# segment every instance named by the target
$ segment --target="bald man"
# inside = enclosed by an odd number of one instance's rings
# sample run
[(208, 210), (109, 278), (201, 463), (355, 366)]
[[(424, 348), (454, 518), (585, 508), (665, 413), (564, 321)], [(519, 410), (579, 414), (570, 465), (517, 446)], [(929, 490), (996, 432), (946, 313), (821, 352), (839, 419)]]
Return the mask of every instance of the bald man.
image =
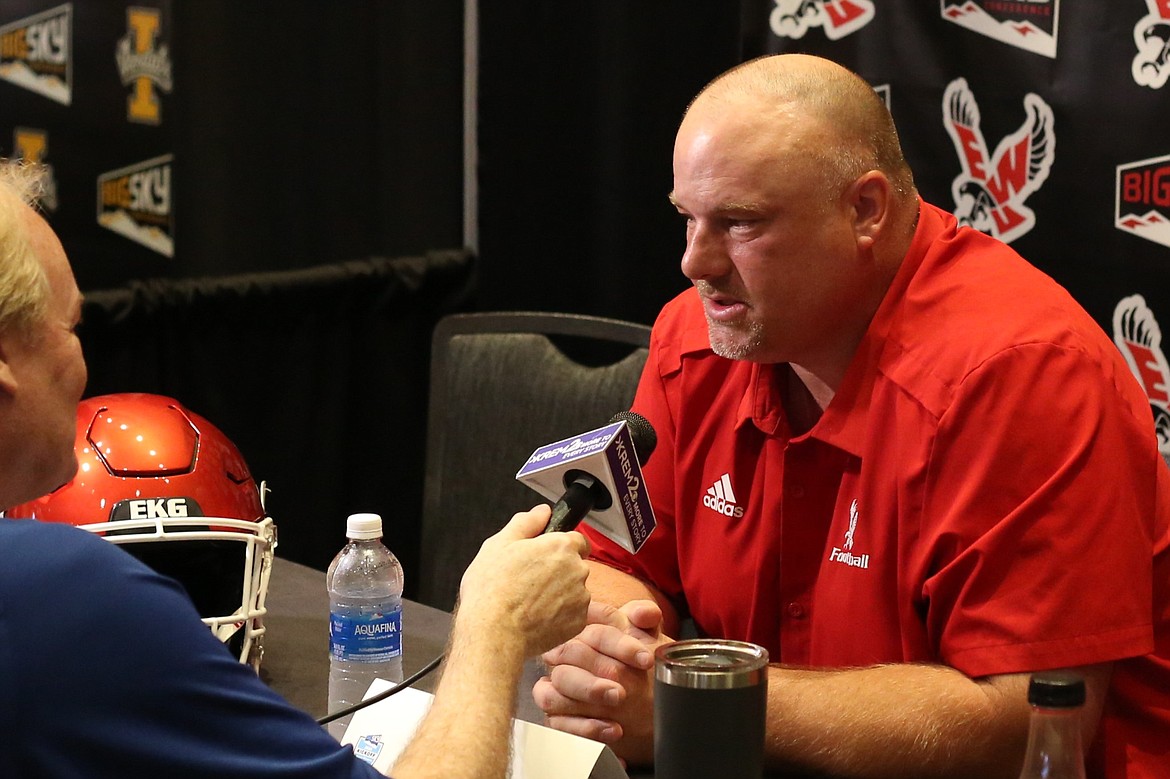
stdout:
[(657, 428), (660, 444), (644, 473), (660, 526), (636, 557), (593, 532), (591, 625), (573, 640), (544, 655), (550, 671), (533, 693), (554, 727), (602, 740), (634, 764), (652, 759), (652, 648), (676, 637), (680, 618), (690, 616), (700, 634), (757, 642), (771, 653), (766, 749), (771, 766), (848, 776), (1018, 776), (1028, 732), (1027, 682), (1032, 671), (1066, 667), (1084, 675), (1089, 693), (1082, 725), (1093, 777), (1170, 776), (1170, 667), (1167, 663), (1168, 494), (1148, 401), (1110, 340), (1064, 290), (1005, 246), (919, 198), (889, 113), (866, 81), (829, 61), (796, 54), (752, 60), (718, 77), (691, 103), (676, 137), (672, 202), (687, 224), (682, 269), (694, 287), (667, 304), (654, 326), (650, 356), (633, 406)]

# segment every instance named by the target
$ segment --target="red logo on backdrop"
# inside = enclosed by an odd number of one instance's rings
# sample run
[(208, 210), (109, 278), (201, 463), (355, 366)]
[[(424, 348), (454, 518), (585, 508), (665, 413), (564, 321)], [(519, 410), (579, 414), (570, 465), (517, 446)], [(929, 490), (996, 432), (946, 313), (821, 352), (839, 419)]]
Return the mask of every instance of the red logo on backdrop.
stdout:
[(1055, 141), (1052, 110), (1039, 96), (1030, 93), (1024, 97), (1026, 120), (1019, 130), (1000, 141), (993, 155), (989, 155), (980, 125), (980, 109), (965, 79), (959, 78), (949, 84), (943, 98), (944, 121), (964, 170), (951, 184), (958, 221), (1009, 243), (1030, 231), (1035, 224), (1035, 214), (1025, 204), (1026, 199), (1043, 185), (1048, 176), (1054, 157)]
[(1137, 84), (1157, 89), (1165, 85), (1170, 75), (1170, 0), (1146, 0), (1149, 13), (1137, 22), (1134, 29), (1134, 36), (1137, 52), (1132, 64), (1132, 75)]
[(776, 6), (770, 14), (770, 27), (777, 37), (795, 39), (801, 39), (812, 27), (821, 27), (829, 40), (837, 40), (859, 30), (870, 22), (875, 14), (874, 0), (774, 0)]
[(1115, 226), (1119, 229), (1165, 246), (1170, 246), (1170, 155), (1117, 166)]
[(1022, 49), (1052, 58), (1056, 58), (1058, 13), (1060, 0), (942, 0), (941, 5), (942, 18), (977, 33)]
[(1116, 306), (1113, 317), (1114, 340), (1150, 400), (1158, 443), (1164, 458), (1170, 460), (1170, 367), (1161, 347), (1161, 332), (1157, 321), (1141, 295), (1134, 294), (1121, 300)]

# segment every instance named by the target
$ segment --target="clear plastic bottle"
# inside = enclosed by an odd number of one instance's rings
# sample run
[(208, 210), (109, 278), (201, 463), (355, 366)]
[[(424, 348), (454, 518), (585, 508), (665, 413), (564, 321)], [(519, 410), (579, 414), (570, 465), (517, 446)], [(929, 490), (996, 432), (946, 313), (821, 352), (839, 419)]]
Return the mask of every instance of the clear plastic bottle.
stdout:
[[(399, 561), (382, 542), (382, 518), (376, 514), (352, 514), (347, 521), (347, 543), (330, 564), (326, 580), (330, 603), (330, 672), (328, 690), (328, 707), (330, 714), (360, 701), (374, 678), (395, 682), (402, 681), (402, 608), (403, 572)], [(343, 736), (350, 717), (346, 717), (328, 724), (328, 731), (339, 739)]]
[(1083, 679), (1074, 674), (1066, 672), (1035, 673), (1029, 683), (1028, 700), (1032, 707), (1028, 744), (1020, 779), (1085, 779), (1085, 773), (1081, 729), (1081, 713), (1085, 699), (1085, 687)]

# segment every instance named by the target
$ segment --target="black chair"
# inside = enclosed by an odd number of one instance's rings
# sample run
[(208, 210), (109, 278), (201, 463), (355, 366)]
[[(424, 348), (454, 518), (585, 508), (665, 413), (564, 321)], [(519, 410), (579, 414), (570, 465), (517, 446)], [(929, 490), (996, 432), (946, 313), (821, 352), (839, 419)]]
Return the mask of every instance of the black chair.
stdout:
[(629, 409), (648, 352), (649, 326), (598, 317), (555, 313), (517, 312), (452, 315), (440, 320), (433, 334), (418, 600), (429, 605), (451, 611), (455, 602), (462, 574), (485, 538), (497, 531), (516, 511), (528, 509), (545, 499), (515, 480), (515, 474), (537, 447), (606, 425), (615, 412)]

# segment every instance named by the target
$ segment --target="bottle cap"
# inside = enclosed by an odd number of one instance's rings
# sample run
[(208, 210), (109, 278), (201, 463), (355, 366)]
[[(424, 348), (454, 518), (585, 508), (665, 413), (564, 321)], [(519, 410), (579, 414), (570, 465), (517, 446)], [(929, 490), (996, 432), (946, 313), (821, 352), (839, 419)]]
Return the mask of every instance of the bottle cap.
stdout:
[(382, 519), (380, 515), (375, 513), (356, 513), (350, 515), (347, 520), (347, 538), (361, 540), (382, 537)]
[(1044, 672), (1035, 674), (1031, 677), (1028, 690), (1028, 701), (1031, 705), (1049, 708), (1074, 708), (1082, 705), (1085, 700), (1085, 687), (1083, 679), (1078, 675), (1067, 672)]

